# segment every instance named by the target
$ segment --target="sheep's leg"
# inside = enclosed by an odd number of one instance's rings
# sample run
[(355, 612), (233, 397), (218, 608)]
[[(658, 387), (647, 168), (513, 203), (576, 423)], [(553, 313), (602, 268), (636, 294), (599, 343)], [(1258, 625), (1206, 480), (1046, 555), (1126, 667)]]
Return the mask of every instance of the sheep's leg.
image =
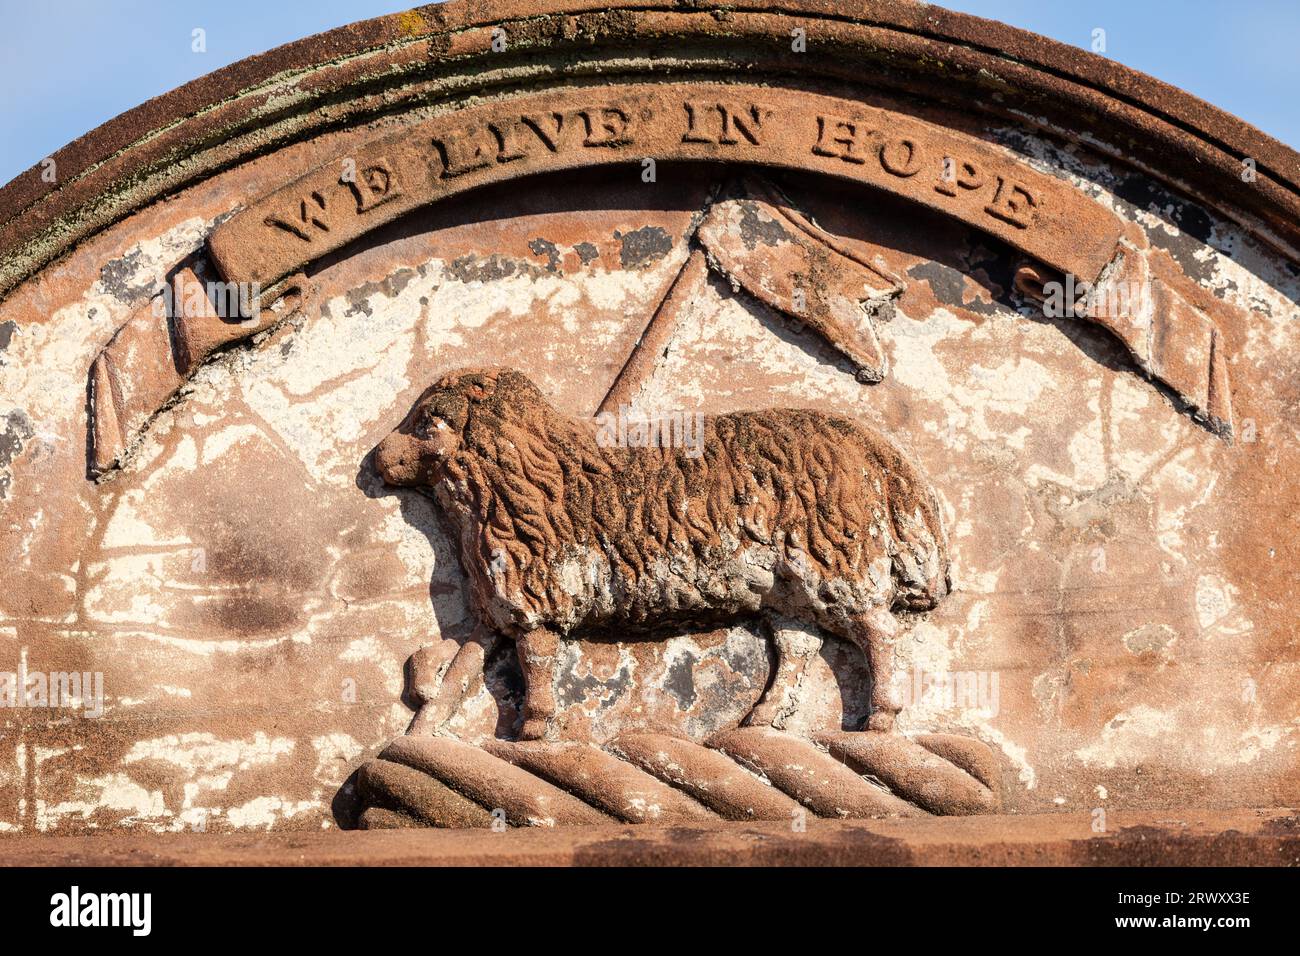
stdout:
[(890, 731), (902, 706), (900, 695), (893, 682), (894, 650), (898, 627), (892, 615), (885, 608), (879, 608), (855, 618), (847, 636), (865, 653), (871, 673), (870, 714), (864, 729), (874, 731)]
[(799, 701), (799, 688), (809, 662), (821, 649), (822, 637), (804, 630), (783, 625), (778, 621), (769, 621), (768, 626), (776, 652), (776, 666), (767, 690), (744, 721), (749, 726), (769, 726), (781, 729), (797, 708)]
[(517, 639), (517, 652), (525, 684), (525, 695), (523, 709), (523, 721), (519, 736), (521, 740), (541, 740), (546, 734), (550, 718), (554, 716), (556, 709), (554, 690), (554, 670), (559, 641), (555, 632), (546, 628), (537, 628)]
[(449, 641), (424, 647), (413, 654), (410, 663), (409, 686), (420, 706), (407, 732), (412, 735), (436, 733), (444, 723), (452, 717), (463, 702), (475, 680), (483, 675), (485, 660), (500, 635), (481, 625), (449, 656), (447, 652)]

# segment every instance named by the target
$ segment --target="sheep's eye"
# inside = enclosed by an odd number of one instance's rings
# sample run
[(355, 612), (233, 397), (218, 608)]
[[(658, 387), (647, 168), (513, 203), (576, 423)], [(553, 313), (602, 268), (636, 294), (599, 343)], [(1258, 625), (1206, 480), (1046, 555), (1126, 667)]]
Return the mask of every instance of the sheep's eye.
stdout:
[(421, 438), (428, 439), (432, 437), (436, 431), (446, 428), (446, 423), (442, 418), (431, 412), (427, 411), (420, 416), (417, 424), (416, 431), (417, 435)]

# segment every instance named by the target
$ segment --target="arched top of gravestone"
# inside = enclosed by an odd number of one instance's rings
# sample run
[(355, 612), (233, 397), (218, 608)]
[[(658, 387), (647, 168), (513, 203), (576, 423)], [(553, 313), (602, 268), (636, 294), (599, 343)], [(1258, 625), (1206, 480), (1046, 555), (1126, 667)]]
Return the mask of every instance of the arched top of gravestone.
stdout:
[[(1293, 258), (1300, 243), (1300, 155), (1260, 131), (1176, 88), (1096, 55), (1008, 26), (927, 5), (883, 0), (785, 0), (778, 4), (556, 0), (468, 3), (455, 0), (342, 27), (241, 61), (149, 101), (83, 136), (53, 155), (57, 182), (46, 182), (39, 163), (0, 190), (0, 295), (105, 226), (214, 172), (326, 130), (370, 124), (382, 131), (396, 115), (463, 105), (477, 97), (577, 80), (619, 83), (653, 79), (735, 78), (740, 66), (747, 82), (766, 78), (775, 85), (870, 89), (912, 97), (918, 105), (1007, 117), (1083, 143), (1220, 210)], [(807, 49), (796, 53), (791, 37), (804, 30)]]

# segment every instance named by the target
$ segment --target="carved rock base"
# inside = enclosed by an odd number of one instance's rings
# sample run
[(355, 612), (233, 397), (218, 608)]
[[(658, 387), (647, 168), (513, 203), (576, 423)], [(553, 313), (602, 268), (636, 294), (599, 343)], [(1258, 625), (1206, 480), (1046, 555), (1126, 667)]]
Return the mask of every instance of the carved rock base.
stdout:
[(924, 735), (914, 738), (879, 732), (826, 732), (811, 740), (760, 726), (721, 731), (702, 744), (684, 738), (649, 732), (626, 733), (601, 747), (581, 742), (488, 740), (478, 746), (449, 737), (403, 736), (361, 769), (356, 780), (362, 808), (357, 821), (359, 828), (543, 826), (621, 823), (682, 825), (721, 820), (799, 821), (805, 810), (818, 818), (845, 819), (997, 813), (1002, 804), (992, 751), (981, 742), (954, 735)]

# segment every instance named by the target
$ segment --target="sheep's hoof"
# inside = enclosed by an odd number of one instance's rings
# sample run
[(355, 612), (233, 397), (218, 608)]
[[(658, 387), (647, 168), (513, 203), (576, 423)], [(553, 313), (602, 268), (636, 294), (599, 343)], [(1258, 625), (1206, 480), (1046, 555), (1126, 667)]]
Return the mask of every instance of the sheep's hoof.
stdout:
[(896, 714), (889, 711), (876, 711), (869, 716), (864, 730), (876, 732), (890, 732), (893, 728)]
[(773, 727), (777, 718), (777, 708), (759, 703), (754, 707), (742, 722), (742, 726), (759, 727)]
[(544, 717), (530, 717), (523, 721), (517, 740), (541, 740), (545, 738), (548, 730), (548, 720)]
[(444, 720), (439, 717), (438, 709), (432, 704), (424, 703), (420, 707), (411, 722), (406, 732), (408, 736), (430, 736), (436, 734)]

